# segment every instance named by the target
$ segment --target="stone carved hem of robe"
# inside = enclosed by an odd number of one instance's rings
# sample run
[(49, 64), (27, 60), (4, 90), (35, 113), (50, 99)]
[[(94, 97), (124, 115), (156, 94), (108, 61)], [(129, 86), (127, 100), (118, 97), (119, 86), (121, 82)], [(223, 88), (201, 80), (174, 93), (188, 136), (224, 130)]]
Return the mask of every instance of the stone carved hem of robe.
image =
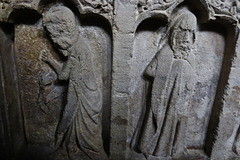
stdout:
[(57, 133), (60, 134), (68, 131), (67, 136), (65, 142), (70, 143), (66, 141), (73, 141), (70, 139), (75, 139), (78, 147), (90, 157), (96, 157), (93, 159), (102, 159), (97, 154), (105, 155), (103, 148), (102, 135), (101, 119), (102, 105), (102, 96), (98, 87), (97, 86), (92, 66), (90, 49), (84, 41), (84, 39), (80, 37), (79, 39), (73, 47), (73, 53), (69, 56), (67, 61), (63, 68), (62, 72), (59, 76), (59, 79), (69, 80), (68, 92), (67, 103), (63, 112), (63, 116), (58, 126)]
[(139, 145), (138, 147), (141, 152), (147, 155), (150, 155), (163, 157), (167, 157), (171, 156), (175, 153), (179, 153), (183, 150), (184, 146), (184, 138), (187, 122), (189, 100), (191, 96), (193, 90), (194, 80), (194, 74), (193, 69), (188, 60), (180, 59), (175, 59), (173, 51), (167, 43), (158, 53), (146, 69), (145, 74), (153, 78), (153, 83), (151, 96), (151, 105), (149, 110), (146, 114), (145, 120), (139, 140)]

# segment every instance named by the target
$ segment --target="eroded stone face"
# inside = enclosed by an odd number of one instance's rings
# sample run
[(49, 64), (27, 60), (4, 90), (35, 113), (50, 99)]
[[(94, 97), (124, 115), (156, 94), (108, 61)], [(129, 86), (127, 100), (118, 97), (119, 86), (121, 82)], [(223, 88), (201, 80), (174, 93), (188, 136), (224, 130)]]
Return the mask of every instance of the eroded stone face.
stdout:
[[(188, 51), (189, 53), (191, 49), (193, 44), (194, 44), (196, 35), (196, 20), (195, 16), (194, 16), (189, 13), (187, 14), (180, 15), (180, 17), (177, 17), (176, 21), (172, 20), (174, 21), (171, 23), (176, 23), (175, 25), (173, 24), (169, 24), (172, 25), (173, 29), (168, 29), (171, 30), (171, 35), (170, 40), (171, 48), (173, 49), (175, 58), (186, 59), (188, 56)], [(174, 19), (175, 19), (175, 17), (171, 18)]]
[(180, 0), (97, 0), (46, 1), (34, 0), (0, 0), (0, 100), (0, 140), (2, 141), (0, 159), (24, 159), (73, 160), (77, 159), (92, 160), (144, 160), (219, 159), (240, 159), (239, 112), (239, 49), (239, 2), (235, 0), (222, 1), (212, 0), (198, 0), (194, 1)]
[(57, 7), (55, 8), (51, 8), (50, 10), (45, 13), (44, 12), (43, 22), (48, 32), (51, 39), (60, 49), (65, 50), (71, 47), (76, 40), (77, 35), (78, 37), (77, 25), (76, 27), (77, 24), (75, 20), (75, 17), (71, 10), (65, 7)]

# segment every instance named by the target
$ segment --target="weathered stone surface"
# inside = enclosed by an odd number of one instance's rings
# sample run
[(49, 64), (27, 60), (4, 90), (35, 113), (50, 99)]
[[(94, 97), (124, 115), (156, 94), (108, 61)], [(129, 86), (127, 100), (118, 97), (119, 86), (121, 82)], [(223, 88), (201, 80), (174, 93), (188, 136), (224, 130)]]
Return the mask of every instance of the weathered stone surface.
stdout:
[(0, 139), (1, 159), (61, 159), (65, 160), (80, 159), (144, 160), (197, 159), (240, 159), (239, 110), (239, 41), (239, 34), (240, 4), (238, 0), (91, 0), (0, 0), (0, 85)]
[(25, 141), (24, 134), (23, 118), (22, 114), (20, 98), (20, 93), (19, 86), (17, 82), (17, 72), (16, 61), (14, 53), (13, 39), (13, 29), (14, 31), (13, 25), (6, 24), (1, 22), (0, 34), (1, 40), (0, 51), (1, 53), (0, 58), (1, 70), (0, 68), (1, 85), (0, 90), (1, 88), (1, 103), (0, 107), (1, 119), (1, 128), (0, 126), (1, 134), (1, 143), (0, 147), (2, 148), (0, 159), (8, 159), (16, 154), (24, 148), (26, 143)]
[[(93, 69), (91, 51), (84, 39), (79, 33), (78, 23), (73, 12), (66, 7), (60, 6), (50, 8), (45, 14), (44, 12), (43, 23), (49, 33), (51, 39), (63, 56), (67, 56), (67, 61), (61, 65), (53, 59), (53, 57), (47, 53), (43, 53), (41, 58), (55, 69), (58, 75), (58, 79), (68, 81), (67, 103), (63, 111), (62, 117), (56, 131), (57, 135), (56, 144), (61, 145), (62, 137), (68, 151), (72, 150), (73, 145), (79, 146), (83, 155), (87, 158), (88, 155), (91, 159), (105, 159), (108, 157), (104, 154), (102, 135), (102, 122), (101, 124), (103, 96), (96, 79), (95, 72)], [(70, 158), (76, 156), (75, 153), (68, 152)], [(67, 133), (67, 137), (63, 135)]]
[(38, 143), (54, 145), (55, 130), (60, 114), (60, 109), (62, 105), (62, 97), (65, 91), (64, 86), (57, 82), (57, 77), (55, 73), (46, 65), (39, 59), (41, 52), (48, 51), (53, 51), (53, 49), (49, 43), (44, 37), (42, 28), (31, 25), (22, 25), (22, 24), (15, 27), (15, 44), (17, 64), (18, 72), (19, 76), (18, 77), (20, 83), (21, 90), (22, 104), (24, 113), (25, 121), (25, 126), (27, 141), (32, 144)]

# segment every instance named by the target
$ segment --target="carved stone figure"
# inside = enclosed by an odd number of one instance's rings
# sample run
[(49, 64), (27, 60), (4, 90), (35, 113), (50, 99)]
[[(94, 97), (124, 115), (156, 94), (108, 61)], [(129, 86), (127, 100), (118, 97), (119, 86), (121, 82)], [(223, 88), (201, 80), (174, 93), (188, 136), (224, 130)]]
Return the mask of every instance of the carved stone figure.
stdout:
[(140, 13), (147, 10), (164, 10), (178, 3), (178, 1), (172, 0), (140, 0), (138, 1), (139, 13)]
[(30, 159), (35, 160), (71, 160), (108, 159), (107, 154), (111, 160), (225, 160), (240, 159), (240, 44), (240, 0), (234, 0), (0, 0), (0, 149), (0, 160)]
[(145, 118), (145, 122), (139, 140), (139, 150), (147, 156), (166, 157), (178, 156), (178, 155), (182, 154), (185, 148), (185, 136), (187, 127), (188, 115), (188, 109), (191, 96), (194, 90), (194, 66), (193, 57), (191, 54), (191, 48), (195, 41), (196, 22), (196, 18), (190, 11), (182, 11), (173, 15), (167, 33), (169, 36), (169, 40), (170, 46), (167, 42), (156, 54), (156, 55), (147, 67), (145, 71), (145, 76), (152, 80), (151, 103), (149, 110)]
[[(84, 40), (79, 34), (78, 21), (73, 12), (65, 6), (57, 6), (49, 9), (43, 16), (43, 23), (50, 36), (51, 40), (53, 41), (60, 53), (67, 57), (67, 61), (62, 65), (55, 60), (54, 60), (52, 56), (46, 53), (42, 55), (42, 59), (51, 65), (56, 71), (60, 80), (68, 81), (68, 88), (67, 103), (64, 109), (63, 114), (57, 129), (57, 145), (61, 142), (62, 137), (64, 136), (64, 143), (66, 146), (70, 156), (74, 159), (79, 151), (83, 151), (80, 154), (82, 159), (107, 159), (103, 149), (101, 120), (102, 104), (102, 96), (96, 81), (93, 69), (90, 50)], [(76, 147), (81, 150), (76, 151)]]
[(238, 127), (235, 132), (233, 130), (233, 134), (235, 134), (233, 143), (232, 148), (233, 152), (238, 155), (240, 155), (240, 133), (239, 135), (240, 131), (240, 127)]
[(72, 0), (77, 6), (81, 12), (88, 12), (90, 11), (97, 12), (96, 10), (94, 11), (94, 9), (98, 9), (97, 8), (101, 10), (100, 12), (107, 13), (111, 11), (112, 9), (112, 5), (113, 1), (111, 0)]
[(56, 83), (57, 78), (54, 72), (49, 72), (51, 73), (45, 72), (41, 75), (41, 78), (39, 82), (40, 88), (39, 92), (38, 103), (41, 109), (47, 114), (52, 111), (53, 106), (58, 102), (56, 102), (58, 98), (58, 97), (62, 97), (63, 94), (65, 90), (64, 91), (64, 86), (57, 85)]

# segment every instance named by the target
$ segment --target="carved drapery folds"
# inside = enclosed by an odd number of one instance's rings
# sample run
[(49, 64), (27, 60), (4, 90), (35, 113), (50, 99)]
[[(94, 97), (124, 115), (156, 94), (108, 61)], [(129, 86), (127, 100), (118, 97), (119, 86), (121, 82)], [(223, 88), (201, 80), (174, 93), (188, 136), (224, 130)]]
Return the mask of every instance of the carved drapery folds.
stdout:
[(72, 0), (77, 6), (81, 13), (82, 12), (91, 12), (104, 13), (108, 13), (113, 11), (113, 1), (111, 0), (99, 0), (95, 1), (91, 0), (81, 0), (83, 1), (77, 0)]
[(239, 83), (240, 70), (239, 55), (239, 35), (240, 3), (236, 0), (133, 0), (20, 0), (0, 0), (0, 77), (1, 81), (0, 90), (0, 138), (3, 142), (0, 147), (4, 153), (0, 159), (46, 159), (70, 160), (74, 159), (123, 160), (202, 159), (240, 159)]
[[(102, 95), (97, 84), (92, 65), (92, 59), (90, 50), (83, 37), (79, 36), (79, 24), (73, 12), (66, 7), (59, 6), (50, 8), (49, 11), (45, 12), (43, 18), (43, 24), (49, 33), (51, 39), (56, 46), (60, 53), (61, 53), (68, 58), (61, 67), (48, 53), (43, 53), (42, 58), (43, 60), (51, 65), (57, 73), (60, 80), (68, 80), (68, 85), (67, 102), (63, 112), (63, 114), (56, 131), (57, 136), (56, 143), (58, 145), (62, 143), (61, 141), (65, 141), (66, 145), (68, 151), (72, 150), (71, 145), (76, 145), (86, 154), (92, 159), (106, 159), (106, 155), (104, 156), (101, 127), (102, 103)], [(64, 135), (68, 130), (67, 136), (63, 139)], [(70, 157), (73, 156), (69, 152)]]
[(143, 129), (141, 137), (139, 140), (140, 144), (139, 149), (147, 156), (167, 157), (178, 156), (184, 153), (184, 149), (187, 148), (186, 143), (186, 139), (187, 123), (189, 115), (188, 113), (190, 102), (194, 89), (194, 64), (191, 51), (193, 43), (195, 42), (196, 22), (197, 24), (196, 17), (191, 13), (181, 11), (184, 13), (178, 13), (172, 17), (172, 21), (169, 25), (169, 29), (170, 35), (169, 40), (170, 46), (168, 43), (158, 52), (154, 58), (146, 68), (145, 75), (153, 78), (150, 109), (146, 118), (146, 123)]
[(167, 9), (172, 8), (178, 4), (182, 2), (182, 0), (154, 0), (156, 1), (152, 0), (139, 0), (138, 5), (138, 9), (139, 13), (150, 10), (151, 11), (156, 10), (154, 11), (163, 10), (169, 10)]

